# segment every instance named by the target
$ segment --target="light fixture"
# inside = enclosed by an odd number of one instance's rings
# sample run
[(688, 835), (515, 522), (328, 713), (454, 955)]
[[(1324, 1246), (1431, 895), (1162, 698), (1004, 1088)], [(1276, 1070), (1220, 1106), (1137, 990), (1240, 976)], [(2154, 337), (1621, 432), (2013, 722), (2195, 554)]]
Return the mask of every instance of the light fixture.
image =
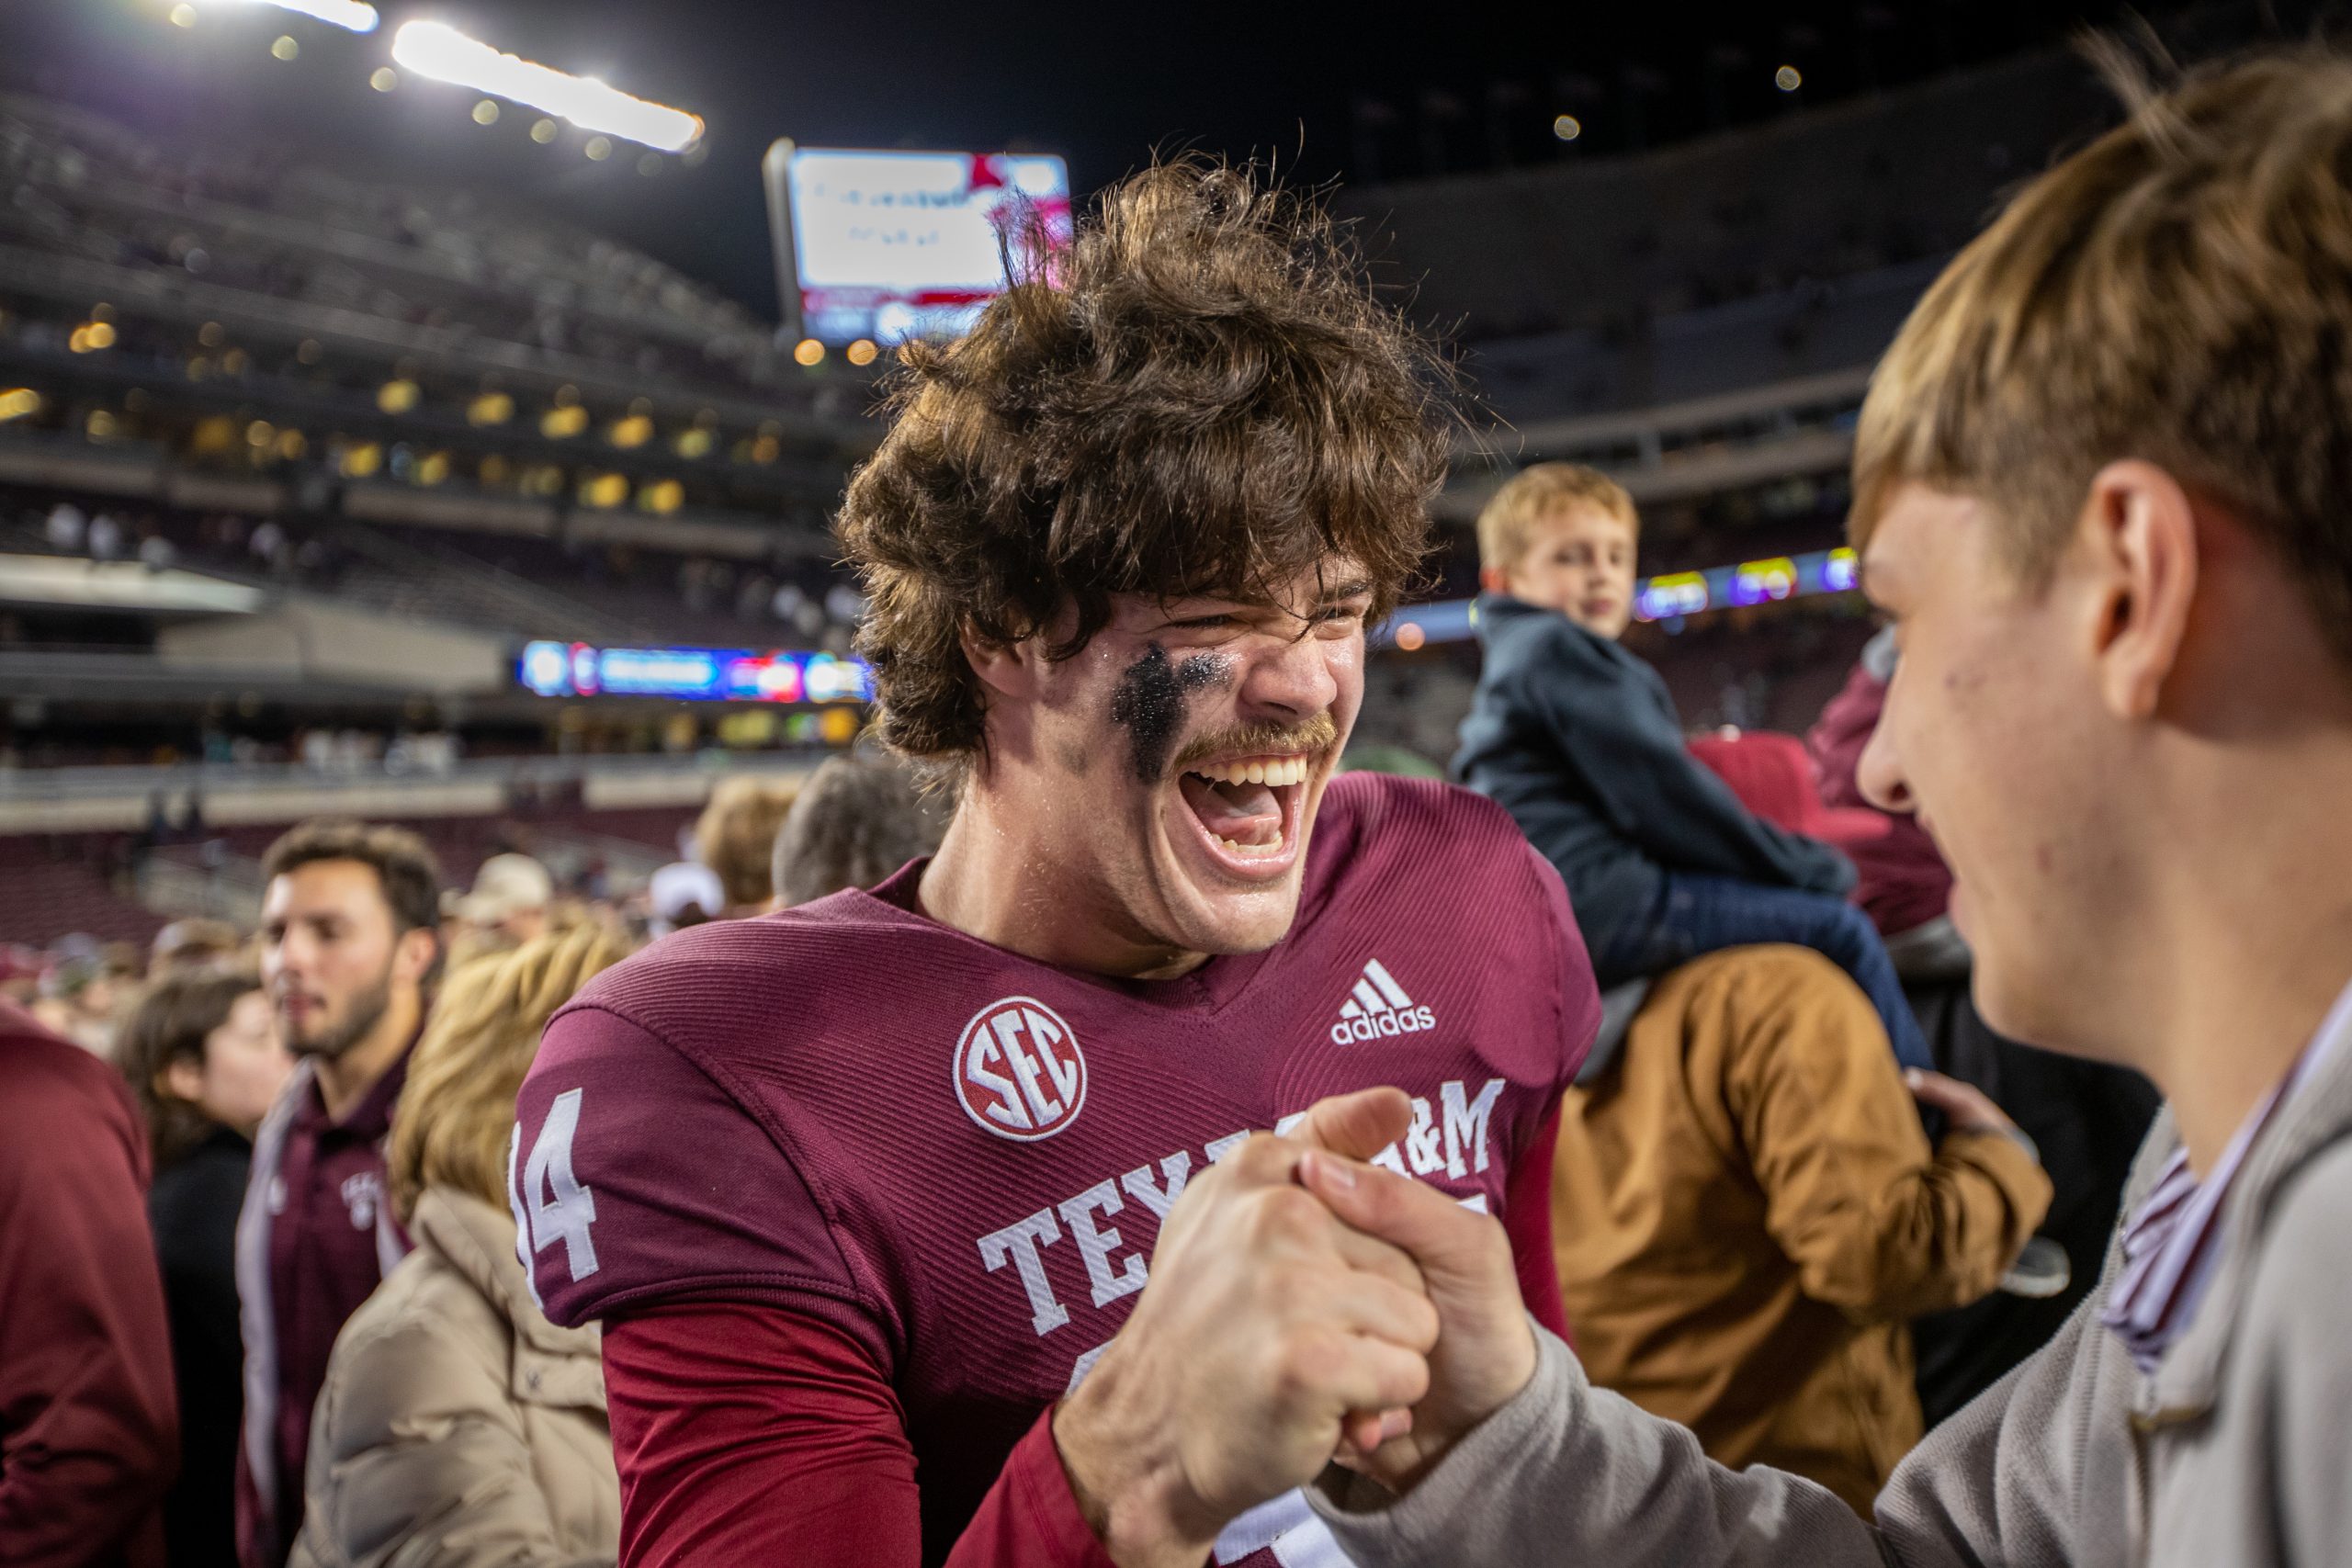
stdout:
[(399, 73), (389, 66), (378, 67), (370, 75), (369, 82), (372, 88), (380, 93), (390, 93), (399, 85)]
[(871, 364), (879, 356), (877, 345), (869, 339), (861, 338), (852, 342), (845, 350), (845, 358), (854, 366), (862, 367)]
[(579, 497), (584, 504), (600, 509), (609, 509), (620, 505), (628, 497), (629, 486), (627, 477), (615, 471), (592, 475), (582, 481)]
[(379, 389), (376, 400), (380, 411), (388, 414), (403, 414), (413, 409), (421, 400), (421, 388), (413, 380), (402, 378), (386, 382)]
[(1563, 141), (1573, 141), (1580, 136), (1583, 128), (1580, 121), (1576, 116), (1565, 113), (1556, 117), (1553, 124), (1553, 132), (1557, 139)]
[(819, 340), (812, 338), (804, 338), (794, 347), (793, 355), (796, 362), (804, 367), (812, 367), (821, 363), (826, 355), (826, 346)]
[(421, 20), (403, 23), (393, 38), (393, 62), (413, 72), (528, 106), (587, 130), (620, 137), (671, 153), (692, 148), (703, 133), (703, 122), (693, 114), (636, 97), (593, 78), (578, 77), (502, 51), (441, 22)]
[(289, 62), (298, 58), (300, 51), (300, 43), (291, 35), (281, 35), (272, 42), (270, 52), (273, 57), (282, 62)]
[(471, 111), (471, 117), (477, 124), (487, 126), (496, 123), (500, 117), (500, 107), (493, 99), (484, 98), (478, 101)]
[(478, 427), (505, 424), (513, 416), (515, 405), (512, 396), (502, 391), (487, 391), (479, 395), (469, 402), (468, 409), (468, 423)]
[(30, 416), (40, 412), (43, 400), (39, 393), (28, 388), (18, 387), (0, 392), (0, 423)]
[[(266, 5), (301, 15), (359, 33), (373, 32), (381, 19), (376, 7), (360, 0), (204, 0), (208, 4)], [(191, 9), (186, 5), (175, 7), (173, 19), (178, 22), (178, 11)]]
[(577, 436), (586, 428), (589, 422), (587, 411), (576, 403), (550, 408), (540, 420), (540, 434), (550, 439), (563, 440)]
[(1783, 64), (1776, 70), (1773, 80), (1777, 88), (1783, 93), (1794, 93), (1803, 85), (1803, 74), (1794, 65)]

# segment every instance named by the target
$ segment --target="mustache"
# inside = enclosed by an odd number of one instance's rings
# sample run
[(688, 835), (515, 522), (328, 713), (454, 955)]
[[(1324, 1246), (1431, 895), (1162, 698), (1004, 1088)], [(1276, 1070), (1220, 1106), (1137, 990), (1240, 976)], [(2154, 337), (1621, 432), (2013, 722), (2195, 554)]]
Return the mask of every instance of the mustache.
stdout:
[(1249, 755), (1261, 753), (1324, 752), (1334, 747), (1340, 736), (1336, 723), (1327, 710), (1297, 725), (1256, 724), (1207, 732), (1187, 744), (1177, 756), (1175, 769), (1180, 773), (1193, 762), (1221, 755)]

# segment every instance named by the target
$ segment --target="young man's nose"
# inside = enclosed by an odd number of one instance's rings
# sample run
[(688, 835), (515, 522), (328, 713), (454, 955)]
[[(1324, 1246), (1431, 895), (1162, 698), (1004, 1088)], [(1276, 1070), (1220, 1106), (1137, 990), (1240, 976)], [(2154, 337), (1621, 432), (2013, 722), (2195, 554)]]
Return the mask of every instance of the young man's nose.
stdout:
[(1858, 762), (1857, 784), (1866, 800), (1883, 810), (1905, 815), (1917, 808), (1895, 750), (1884, 709)]
[(1329, 666), (1328, 643), (1315, 637), (1309, 636), (1283, 643), (1248, 663), (1239, 694), (1246, 718), (1272, 718), (1279, 722), (1299, 722), (1332, 707), (1340, 688)]

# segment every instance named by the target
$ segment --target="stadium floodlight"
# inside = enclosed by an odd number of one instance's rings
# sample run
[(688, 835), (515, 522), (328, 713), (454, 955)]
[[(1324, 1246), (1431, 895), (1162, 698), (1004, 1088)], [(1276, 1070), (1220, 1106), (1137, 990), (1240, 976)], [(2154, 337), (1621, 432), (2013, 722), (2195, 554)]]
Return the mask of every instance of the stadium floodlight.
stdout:
[(394, 62), (419, 74), (516, 102), (567, 120), (581, 129), (623, 138), (668, 152), (683, 152), (698, 141), (705, 127), (699, 117), (633, 96), (594, 78), (578, 77), (496, 50), (441, 22), (413, 21), (403, 24), (393, 36)]
[(376, 6), (360, 0), (235, 0), (240, 4), (265, 5), (297, 13), (358, 33), (368, 33), (378, 29), (380, 17)]

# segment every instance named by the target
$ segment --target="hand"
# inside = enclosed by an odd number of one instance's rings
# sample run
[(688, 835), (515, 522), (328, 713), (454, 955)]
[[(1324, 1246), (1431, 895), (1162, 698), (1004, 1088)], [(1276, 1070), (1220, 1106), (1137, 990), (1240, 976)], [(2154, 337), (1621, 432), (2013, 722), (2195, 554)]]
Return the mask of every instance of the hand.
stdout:
[[(1341, 1460), (1400, 1493), (1408, 1489), (1455, 1440), (1523, 1389), (1535, 1373), (1536, 1345), (1521, 1296), (1509, 1239), (1498, 1220), (1464, 1208), (1439, 1190), (1348, 1157), (1345, 1151), (1324, 1147), (1309, 1152), (1301, 1161), (1301, 1179), (1347, 1225), (1399, 1247), (1418, 1264), (1439, 1321), (1438, 1343), (1429, 1359), (1430, 1392), (1412, 1407), (1409, 1429), (1398, 1434), (1391, 1421), (1378, 1444), (1366, 1443), (1352, 1428)], [(1311, 1121), (1294, 1136), (1311, 1136), (1318, 1130)]]
[(1913, 1068), (1905, 1071), (1905, 1085), (1921, 1104), (1944, 1112), (1951, 1132), (1980, 1132), (2016, 1135), (2016, 1123), (1988, 1097), (1970, 1084), (1933, 1071)]
[[(1438, 1337), (1438, 1320), (1413, 1262), (1394, 1246), (1349, 1230), (1295, 1180), (1306, 1144), (1261, 1134), (1191, 1181), (1159, 1232), (1148, 1282), (1126, 1325), (1054, 1417), (1054, 1438), (1083, 1514), (1114, 1559), (1126, 1568), (1181, 1563), (1197, 1568), (1229, 1519), (1313, 1479), (1348, 1434), (1376, 1444), (1385, 1429), (1378, 1413), (1415, 1405), (1429, 1391), (1427, 1354)], [(1410, 1122), (1409, 1101), (1386, 1089), (1323, 1102), (1308, 1117), (1316, 1142), (1366, 1156), (1403, 1135)]]

